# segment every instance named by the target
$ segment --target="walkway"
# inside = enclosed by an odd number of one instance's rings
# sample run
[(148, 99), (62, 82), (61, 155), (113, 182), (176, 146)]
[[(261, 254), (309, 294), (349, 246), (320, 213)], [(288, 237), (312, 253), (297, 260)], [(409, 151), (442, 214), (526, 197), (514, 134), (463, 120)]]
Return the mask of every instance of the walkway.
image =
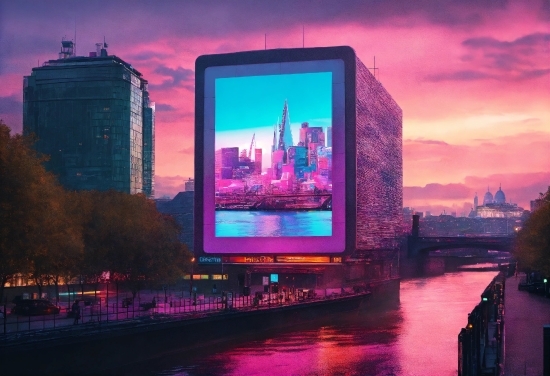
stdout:
[[(128, 293), (123, 292), (117, 297), (110, 294), (107, 304), (105, 295), (101, 295), (101, 299), (91, 299), (99, 304), (84, 305), (80, 303), (81, 315), (78, 325), (74, 325), (74, 318), (68, 316), (70, 309), (69, 303), (65, 301), (58, 303), (62, 311), (58, 314), (31, 316), (25, 316), (9, 313), (14, 304), (5, 305), (0, 308), (8, 313), (3, 319), (0, 315), (0, 347), (15, 341), (25, 341), (31, 338), (41, 338), (57, 331), (62, 334), (71, 334), (86, 330), (92, 332), (140, 325), (154, 321), (167, 321), (204, 316), (226, 310), (225, 304), (220, 294), (212, 295), (196, 294), (196, 301), (186, 293), (160, 293), (156, 291), (141, 291), (134, 301), (124, 304), (124, 299), (131, 297)], [(288, 291), (280, 294), (262, 294), (262, 299), (255, 302), (254, 296), (246, 296), (233, 293), (228, 301), (227, 308), (246, 311), (251, 309), (260, 310), (340, 297), (353, 294), (353, 289), (344, 289), (316, 289), (316, 297), (310, 296), (301, 289), (292, 292)], [(156, 307), (151, 307), (154, 298)], [(144, 309), (144, 305), (150, 306)]]
[(542, 376), (543, 368), (543, 325), (550, 324), (550, 299), (524, 291), (518, 291), (518, 284), (522, 277), (506, 279), (505, 299), (505, 376)]

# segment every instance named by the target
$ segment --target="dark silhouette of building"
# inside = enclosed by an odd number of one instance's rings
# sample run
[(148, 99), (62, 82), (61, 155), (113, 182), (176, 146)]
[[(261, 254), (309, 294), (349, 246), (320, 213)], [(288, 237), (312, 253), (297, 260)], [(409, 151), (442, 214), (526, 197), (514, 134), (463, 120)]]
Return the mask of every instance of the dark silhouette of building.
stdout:
[(73, 41), (63, 41), (59, 59), (46, 62), (40, 67), (33, 68), (30, 76), (24, 76), (23, 103), (23, 129), (25, 134), (34, 133), (38, 139), (35, 146), (39, 152), (50, 155), (45, 167), (57, 175), (61, 184), (69, 189), (80, 190), (115, 190), (132, 194), (143, 193), (150, 197), (154, 197), (154, 104), (150, 101), (146, 81), (140, 72), (118, 57), (108, 55), (106, 43), (97, 44), (97, 51), (90, 53), (88, 57), (75, 56)]
[(188, 246), (189, 250), (193, 250), (194, 234), (194, 221), (193, 217), (194, 203), (194, 191), (185, 191), (177, 194), (173, 199), (169, 200), (161, 199), (156, 201), (156, 206), (159, 212), (171, 215), (177, 222), (180, 225), (181, 229), (179, 238), (181, 242)]

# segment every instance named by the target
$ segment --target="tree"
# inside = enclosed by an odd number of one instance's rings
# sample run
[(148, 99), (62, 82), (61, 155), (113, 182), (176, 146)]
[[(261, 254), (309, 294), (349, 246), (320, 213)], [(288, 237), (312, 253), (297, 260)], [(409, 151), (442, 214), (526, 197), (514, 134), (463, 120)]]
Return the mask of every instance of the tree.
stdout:
[(67, 192), (57, 185), (54, 191), (50, 192), (52, 201), (55, 204), (47, 214), (48, 222), (42, 229), (42, 245), (44, 252), (37, 253), (33, 260), (33, 268), (32, 275), (41, 293), (42, 284), (55, 284), (56, 299), (59, 300), (59, 284), (62, 279), (67, 283), (77, 274), (77, 268), (81, 264), (83, 255), (82, 220), (78, 213), (79, 200), (76, 192)]
[(524, 224), (522, 228), (519, 232), (514, 247), (514, 255), (518, 261), (519, 265), (523, 268), (528, 268), (532, 270), (540, 272), (546, 276), (550, 276), (550, 207), (549, 194), (547, 194), (546, 199), (538, 209), (533, 212)]
[(148, 282), (169, 282), (180, 276), (189, 264), (191, 254), (178, 238), (179, 228), (174, 220), (158, 212), (153, 201), (140, 194), (131, 195), (114, 191), (86, 193), (90, 202), (88, 218), (84, 231), (85, 247), (85, 263), (88, 269), (82, 272), (90, 276), (97, 276), (106, 271), (110, 271), (110, 276), (115, 283), (124, 282), (130, 287), (133, 297)]
[(17, 135), (11, 136), (9, 127), (0, 119), (0, 301), (2, 300), (4, 287), (8, 280), (19, 273), (29, 274), (34, 270), (34, 260), (38, 257), (45, 255), (46, 251), (45, 243), (50, 234), (52, 216), (58, 211), (59, 204), (55, 196), (59, 189), (54, 176), (46, 171), (42, 164), (47, 158), (36, 153), (32, 148), (34, 138), (27, 136)]

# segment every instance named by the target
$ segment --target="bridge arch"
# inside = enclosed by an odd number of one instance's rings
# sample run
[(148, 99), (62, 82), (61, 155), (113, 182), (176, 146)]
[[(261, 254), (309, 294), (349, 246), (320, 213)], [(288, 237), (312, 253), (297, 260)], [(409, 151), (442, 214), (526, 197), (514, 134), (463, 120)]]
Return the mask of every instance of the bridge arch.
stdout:
[(408, 257), (414, 257), (426, 255), (431, 251), (449, 249), (465, 248), (480, 249), (486, 249), (502, 251), (511, 251), (514, 238), (509, 236), (493, 237), (429, 237), (409, 236), (408, 241)]

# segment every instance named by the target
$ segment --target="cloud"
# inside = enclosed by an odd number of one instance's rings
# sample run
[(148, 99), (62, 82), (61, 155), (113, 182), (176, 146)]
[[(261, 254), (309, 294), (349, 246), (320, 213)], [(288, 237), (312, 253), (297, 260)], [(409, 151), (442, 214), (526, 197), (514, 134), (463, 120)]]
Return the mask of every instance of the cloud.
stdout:
[[(409, 187), (404, 197), (411, 200), (425, 199), (429, 196), (448, 200), (465, 198), (483, 190), (489, 185), (494, 188), (500, 184), (507, 187), (513, 201), (523, 205), (529, 205), (529, 196), (536, 193), (529, 187), (538, 185), (547, 186), (550, 182), (550, 165), (547, 152), (550, 148), (550, 133), (542, 132), (526, 132), (513, 135), (496, 137), (492, 139), (471, 139), (465, 144), (428, 142), (424, 140), (404, 140), (403, 147), (404, 175), (404, 185)], [(458, 186), (449, 186), (450, 183), (464, 184), (471, 190), (467, 191)], [(428, 185), (435, 182), (433, 176), (437, 176), (439, 185)], [(548, 183), (543, 183), (546, 177)], [(523, 188), (526, 193), (522, 193)]]
[(22, 110), (23, 104), (17, 95), (12, 95), (10, 96), (0, 97), (0, 116), (7, 114), (12, 115), (17, 114), (21, 114)]
[[(550, 33), (534, 33), (520, 37), (510, 42), (506, 41), (501, 41), (497, 39), (489, 37), (484, 37), (470, 38), (463, 41), (462, 45), (473, 48), (491, 48), (501, 50), (507, 50), (518, 47), (543, 47), (550, 42)], [(526, 50), (532, 52), (534, 50)]]
[(0, 117), (11, 129), (13, 133), (22, 133), (22, 115), (23, 105), (18, 95), (0, 96)]
[(155, 111), (175, 111), (176, 109), (176, 108), (168, 104), (159, 103), (161, 104), (156, 103), (155, 106)]
[(178, 150), (178, 153), (186, 155), (190, 155), (193, 156), (194, 154), (194, 147), (188, 147), (180, 150)]
[(473, 68), (450, 71), (427, 75), (425, 79), (430, 82), (455, 81), (476, 81), (489, 79), (503, 81), (522, 81), (535, 79), (550, 74), (550, 68), (548, 64), (548, 45), (550, 41), (550, 33), (532, 33), (515, 39), (511, 41), (501, 40), (491, 37), (482, 37), (468, 38), (462, 42), (462, 46), (466, 48), (466, 54), (460, 58), (462, 62)]
[[(508, 2), (503, 0), (470, 1), (434, 0), (413, 1), (405, 0), (382, 1), (376, 0), (347, 0), (344, 5), (337, 1), (326, 1), (319, 4), (312, 4), (307, 0), (282, 0), (274, 2), (260, 2), (252, 0), (241, 0), (236, 2), (216, 1), (186, 2), (170, 1), (156, 2), (154, 7), (147, 0), (133, 1), (131, 8), (124, 2), (115, 2), (108, 0), (101, 0), (80, 3), (76, 10), (72, 1), (54, 0), (46, 2), (37, 0), (25, 1), (22, 6), (14, 2), (5, 2), (6, 21), (10, 18), (25, 19), (25, 27), (32, 25), (31, 31), (42, 26), (45, 18), (60, 28), (71, 28), (73, 20), (78, 16), (79, 27), (84, 30), (106, 29), (106, 25), (119, 26), (120, 19), (118, 15), (125, 14), (124, 26), (131, 35), (144, 41), (152, 41), (161, 36), (176, 34), (183, 38), (208, 36), (230, 38), (235, 32), (247, 35), (254, 31), (262, 33), (268, 30), (287, 30), (295, 25), (318, 26), (331, 26), (349, 23), (360, 25), (379, 26), (403, 23), (407, 25), (429, 23), (454, 29), (458, 27), (466, 28), (483, 24), (509, 7)], [(102, 18), (83, 16), (97, 14), (97, 8), (102, 10)]]
[(448, 212), (462, 208), (469, 208), (473, 206), (473, 201), (476, 193), (481, 204), (484, 194), (488, 189), (494, 194), (501, 187), (506, 197), (506, 201), (515, 203), (527, 210), (530, 210), (530, 201), (538, 197), (539, 192), (545, 191), (550, 184), (550, 171), (532, 173), (506, 173), (483, 176), (466, 176), (462, 182), (449, 184), (430, 183), (423, 186), (405, 186), (403, 190), (404, 206), (411, 207), (421, 211), (430, 210), (434, 213), (444, 210)]
[(440, 200), (456, 200), (468, 198), (472, 195), (472, 189), (463, 184), (447, 184), (431, 183), (421, 187), (404, 187), (403, 190), (404, 200), (428, 199), (437, 197)]
[(155, 51), (144, 51), (137, 53), (128, 55), (128, 60), (131, 61), (145, 61), (155, 59), (163, 59), (173, 57), (169, 54)]
[(176, 87), (183, 87), (189, 90), (194, 91), (194, 72), (193, 70), (181, 67), (174, 69), (161, 65), (154, 70), (154, 72), (163, 76), (167, 76), (171, 78), (165, 80), (160, 84), (153, 84), (148, 86), (154, 89), (168, 89)]
[(469, 70), (464, 71), (460, 71), (430, 75), (426, 77), (427, 81), (435, 82), (448, 81), (469, 81), (485, 79), (494, 79), (498, 78), (493, 75), (488, 74), (480, 72)]
[(411, 139), (407, 139), (403, 141), (406, 143), (415, 143), (419, 144), (436, 145), (449, 145), (449, 144), (443, 141), (437, 140), (433, 140), (417, 139), (413, 140)]

